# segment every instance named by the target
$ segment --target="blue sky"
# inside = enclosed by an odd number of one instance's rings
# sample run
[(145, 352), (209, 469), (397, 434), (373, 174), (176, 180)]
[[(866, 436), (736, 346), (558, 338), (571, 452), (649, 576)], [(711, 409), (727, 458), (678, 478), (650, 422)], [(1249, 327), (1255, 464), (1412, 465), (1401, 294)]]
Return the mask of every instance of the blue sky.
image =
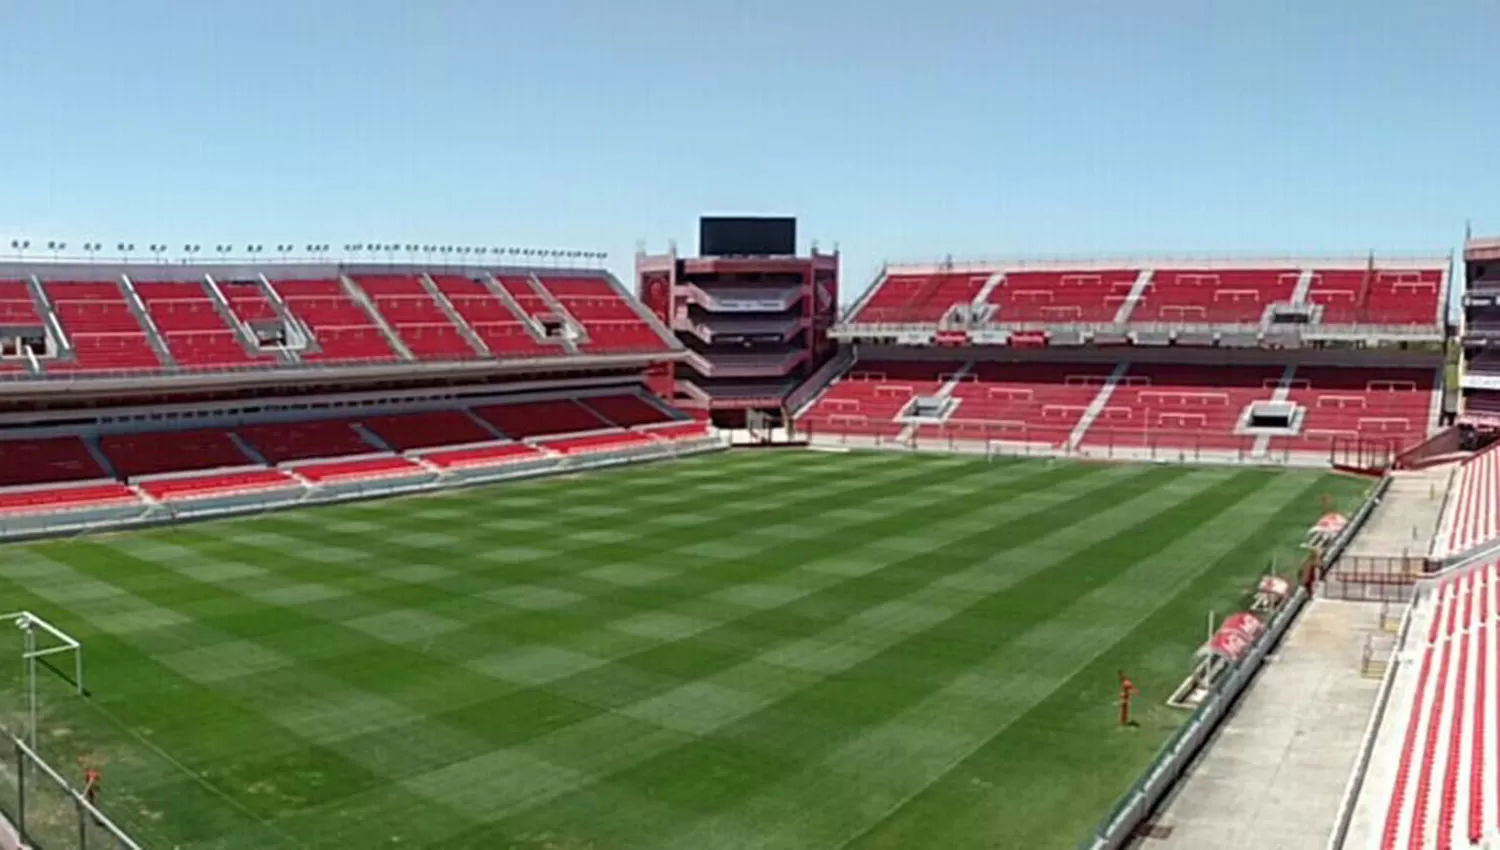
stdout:
[(1096, 253), (1453, 251), (1469, 218), (1479, 232), (1500, 233), (1500, 4), (1483, 0), (1011, 2), (848, 0), (362, 0), (0, 2), (0, 237), (149, 242), (407, 241), (607, 249), (616, 272), (629, 273), (636, 240), (694, 248), (696, 215), (706, 212), (791, 213), (802, 218), (802, 237), (844, 250), (846, 295), (864, 287), (882, 259)]

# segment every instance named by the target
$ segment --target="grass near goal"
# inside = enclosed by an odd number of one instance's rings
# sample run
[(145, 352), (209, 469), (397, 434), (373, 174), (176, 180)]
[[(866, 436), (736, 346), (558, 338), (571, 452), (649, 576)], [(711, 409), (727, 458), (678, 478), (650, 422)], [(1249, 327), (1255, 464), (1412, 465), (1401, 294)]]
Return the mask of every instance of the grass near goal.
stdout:
[[(1163, 704), (1201, 640), (1205, 613), (1238, 610), (1267, 562), (1289, 563), (1327, 498), (1345, 508), (1359, 500), (1361, 482), (1303, 471), (1114, 465), (890, 454), (746, 452), (420, 497), (287, 512), (246, 519), (0, 548), (0, 591), (88, 646), (89, 699), (59, 677), (40, 677), (40, 749), (51, 765), (97, 764), (105, 777), (101, 805), (144, 846), (246, 850), (399, 846), (407, 848), (1071, 847), (1113, 803), (1183, 717)], [(1142, 689), (1136, 729), (1116, 728), (1114, 699), (1120, 669)], [(24, 677), (14, 671), (7, 711), (24, 705)]]

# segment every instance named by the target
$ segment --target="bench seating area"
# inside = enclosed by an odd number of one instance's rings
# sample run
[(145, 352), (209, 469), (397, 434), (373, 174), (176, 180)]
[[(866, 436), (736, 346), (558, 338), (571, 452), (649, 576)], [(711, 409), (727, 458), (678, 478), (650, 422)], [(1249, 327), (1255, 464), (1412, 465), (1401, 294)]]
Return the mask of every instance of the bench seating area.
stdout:
[(1500, 785), (1491, 749), (1500, 731), (1500, 712), (1496, 712), (1497, 651), (1496, 588), (1500, 575), (1491, 562), (1444, 581), (1418, 605), (1408, 640), (1412, 661), (1402, 665), (1394, 691), (1402, 701), (1391, 705), (1377, 743), (1377, 758), (1395, 763), (1393, 771), (1378, 773), (1381, 786), (1371, 789), (1372, 799), (1384, 801), (1377, 833), (1381, 850), (1401, 848), (1476, 846), (1496, 836), (1498, 824), (1485, 821)]
[(1466, 552), (1500, 537), (1500, 452), (1500, 442), (1464, 460), (1455, 471), (1455, 479), (1444, 512), (1433, 555), (1443, 557)]
[[(1109, 362), (1051, 363), (924, 361), (862, 361), (824, 391), (797, 421), (805, 434), (889, 438), (906, 433), (919, 440), (1023, 443), (1061, 449), (1075, 436), (1082, 451), (1157, 448), (1238, 452), (1327, 453), (1340, 441), (1353, 438), (1380, 441), (1397, 451), (1427, 439), (1437, 413), (1437, 377), (1434, 371), (1405, 368), (1296, 367), (1289, 375), (1285, 366), (1179, 365), (1132, 363), (1111, 383), (1116, 364)], [(1302, 411), (1295, 435), (1243, 432), (1241, 426), (1252, 404), (1282, 399)], [(939, 422), (909, 422), (899, 418), (914, 397), (942, 394), (953, 401)]]
[[(268, 490), (313, 488), (354, 482), (409, 478), (437, 478), (446, 473), (599, 453), (644, 450), (675, 442), (701, 440), (709, 435), (705, 423), (669, 415), (662, 407), (631, 392), (619, 391), (586, 397), (485, 404), (476, 409), (460, 408), (348, 418), (266, 423), (173, 431), (142, 431), (95, 436), (0, 440), (0, 515), (38, 514), (126, 504), (214, 499)], [(601, 419), (593, 405), (633, 424), (627, 429)], [(508, 429), (504, 438), (481, 424), (481, 416)], [(108, 471), (96, 458), (95, 451), (114, 468)]]
[(88, 508), (98, 508), (141, 503), (137, 494), (125, 485), (115, 482), (5, 490), (0, 490), (0, 515), (17, 515), (60, 512)]
[[(501, 359), (666, 353), (677, 344), (622, 287), (605, 273), (548, 269), (499, 273), (439, 274), (396, 266), (389, 272), (345, 273), (331, 265), (323, 277), (315, 267), (283, 280), (275, 266), (195, 269), (188, 264), (168, 275), (159, 268), (101, 267), (99, 280), (64, 280), (77, 268), (36, 264), (38, 282), (16, 279), (0, 280), (0, 328), (17, 328), (57, 343), (39, 354), (35, 370), (17, 356), (0, 360), (0, 373), (7, 379), (80, 381), (120, 373), (193, 373), (301, 367), (301, 363), (344, 367), (417, 361), (451, 363)], [(548, 327), (568, 320), (583, 332), (573, 343), (549, 334)]]
[(1058, 324), (1115, 322), (1226, 325), (1259, 324), (1271, 304), (1292, 302), (1300, 293), (1301, 303), (1320, 306), (1322, 325), (1438, 326), (1447, 277), (1446, 262), (1404, 261), (1352, 258), (1340, 263), (1317, 259), (1303, 261), (1245, 261), (1138, 260), (1119, 264), (1095, 263), (979, 264), (969, 269), (902, 267), (882, 273), (849, 321), (856, 324), (934, 325), (957, 306), (992, 306), (994, 321)]

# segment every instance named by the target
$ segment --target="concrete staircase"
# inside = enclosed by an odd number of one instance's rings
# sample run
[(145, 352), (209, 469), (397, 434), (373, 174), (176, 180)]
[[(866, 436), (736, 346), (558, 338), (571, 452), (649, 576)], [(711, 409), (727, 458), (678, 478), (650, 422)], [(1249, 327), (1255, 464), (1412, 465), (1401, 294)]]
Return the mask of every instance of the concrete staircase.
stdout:
[(1291, 303), (1296, 304), (1301, 304), (1306, 302), (1307, 296), (1314, 279), (1314, 273), (1312, 269), (1303, 269), (1300, 273), (1298, 282), (1290, 298)]
[(121, 289), (129, 308), (146, 334), (148, 343), (162, 364), (173, 369), (178, 365), (144, 303), (128, 275), (122, 275), (120, 281)]
[(990, 275), (981, 288), (972, 300), (971, 305), (976, 308), (982, 305), (989, 304), (988, 299), (995, 288), (1003, 285), (1005, 277), (1004, 272), (997, 271)]
[(492, 352), (477, 333), (460, 314), (445, 293), (440, 289), (429, 275), (424, 273), (418, 277), (424, 289), (440, 309), (457, 328), (476, 353), (486, 357), (492, 356)]
[(1065, 444), (1065, 449), (1070, 451), (1077, 449), (1089, 429), (1108, 403), (1119, 382), (1126, 374), (1130, 365), (1127, 360), (1118, 364), (1095, 396), (1090, 402), (1069, 436)]
[(267, 459), (247, 441), (234, 431), (229, 432), (229, 438), (243, 454), (257, 463), (267, 466), (271, 465)]
[[(217, 313), (227, 326), (235, 331), (241, 345), (248, 355), (264, 354), (260, 348), (253, 330), (235, 314), (218, 282), (210, 275), (206, 274), (203, 285), (211, 300)], [(276, 362), (290, 362), (290, 357), (285, 353), (278, 351), (275, 355)]]
[(89, 453), (99, 466), (106, 472), (109, 477), (116, 478), (120, 477), (103, 451), (99, 441), (98, 435), (90, 434), (82, 437), (82, 441)]
[(372, 446), (382, 451), (394, 452), (395, 450), (381, 438), (362, 423), (358, 422), (351, 423), (351, 428), (363, 438), (368, 443)]
[(273, 307), (287, 334), (288, 349), (285, 354), (293, 362), (301, 362), (301, 351), (305, 350), (315, 354), (319, 349), (315, 339), (299, 320), (293, 314), (283, 298), (264, 274), (258, 276), (258, 280), (263, 290)]
[(347, 275), (340, 275), (339, 279), (341, 286), (354, 302), (359, 305), (381, 331), (390, 347), (404, 360), (413, 361), (417, 359), (406, 345), (394, 328), (390, 326), (378, 309), (375, 303), (357, 282)]
[(34, 307), (51, 333), (57, 349), (51, 353), (58, 356), (66, 355), (71, 357), (72, 351), (71, 341), (67, 336), (56, 316), (55, 311), (39, 279), (34, 274), (26, 280)]
[[(957, 372), (953, 373), (939, 388), (932, 397), (947, 399), (951, 397), (956, 388), (973, 369), (975, 365), (973, 361), (966, 361)], [(897, 439), (903, 441), (910, 439), (916, 432), (921, 424), (908, 424), (899, 432)], [(943, 413), (945, 421), (951, 411), (951, 407)]]
[[(1286, 365), (1270, 400), (1276, 402), (1284, 402), (1288, 400), (1295, 374), (1295, 365)], [(1252, 456), (1264, 456), (1268, 452), (1272, 434), (1258, 434), (1252, 446)]]
[(1138, 274), (1137, 278), (1126, 298), (1121, 304), (1114, 318), (1114, 324), (1124, 324), (1129, 322), (1134, 309), (1144, 296), (1151, 282), (1154, 273), (1154, 269), (1142, 269)]
[(503, 302), (517, 319), (539, 343), (546, 345), (550, 344), (557, 345), (568, 354), (579, 354), (578, 348), (572, 340), (547, 337), (537, 321), (521, 307), (500, 282), (491, 273), (485, 273), (480, 280), (494, 297)]

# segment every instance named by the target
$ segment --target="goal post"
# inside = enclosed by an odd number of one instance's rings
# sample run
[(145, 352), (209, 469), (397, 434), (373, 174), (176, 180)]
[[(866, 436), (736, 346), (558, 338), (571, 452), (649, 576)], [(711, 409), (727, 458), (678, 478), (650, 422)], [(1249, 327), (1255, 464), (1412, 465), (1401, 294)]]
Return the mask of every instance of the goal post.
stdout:
[(73, 658), (73, 683), (80, 696), (86, 696), (83, 649), (81, 643), (66, 632), (40, 616), (29, 611), (19, 611), (0, 615), (0, 620), (12, 622), (23, 635), (23, 649), (21, 655), (26, 682), (29, 724), (29, 742), (35, 749), (38, 733), (37, 682), (37, 663), (44, 658), (72, 653)]

